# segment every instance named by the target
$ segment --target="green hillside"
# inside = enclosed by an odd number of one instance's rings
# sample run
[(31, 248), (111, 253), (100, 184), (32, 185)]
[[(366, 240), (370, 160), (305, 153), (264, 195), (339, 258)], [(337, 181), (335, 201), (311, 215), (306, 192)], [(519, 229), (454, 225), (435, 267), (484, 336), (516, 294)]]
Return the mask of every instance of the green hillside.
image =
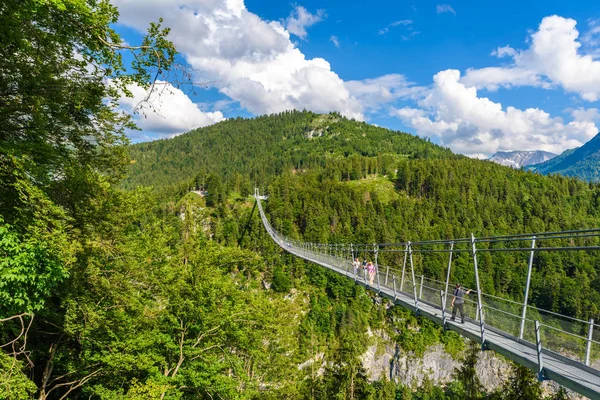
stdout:
[(289, 111), (279, 114), (247, 119), (237, 118), (192, 131), (171, 139), (132, 145), (129, 151), (134, 163), (124, 184), (129, 188), (139, 185), (150, 185), (161, 188), (195, 180), (197, 184), (204, 182), (209, 175), (214, 174), (227, 186), (250, 193), (255, 184), (264, 184), (285, 172), (327, 167), (335, 164), (345, 179), (355, 179), (370, 173), (392, 171), (400, 158), (441, 158), (456, 157), (451, 151), (409, 134), (397, 132), (344, 118), (336, 113), (321, 115), (310, 112)]

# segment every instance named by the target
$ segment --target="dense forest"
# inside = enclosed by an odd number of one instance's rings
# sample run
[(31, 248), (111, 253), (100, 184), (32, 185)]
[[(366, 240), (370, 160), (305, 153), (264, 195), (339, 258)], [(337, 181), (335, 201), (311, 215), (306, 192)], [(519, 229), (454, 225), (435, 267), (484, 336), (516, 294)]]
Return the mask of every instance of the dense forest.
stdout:
[[(266, 209), (275, 227), (295, 237), (324, 242), (366, 242), (501, 233), (596, 226), (598, 222), (598, 187), (573, 179), (541, 176), (462, 157), (417, 137), (342, 118), (338, 113), (324, 115), (295, 111), (249, 119), (231, 120), (168, 140), (129, 146), (124, 131), (132, 126), (130, 118), (117, 111), (117, 100), (132, 82), (144, 87), (174, 66), (176, 52), (160, 22), (151, 23), (141, 47), (127, 45), (110, 26), (118, 21), (118, 11), (107, 1), (48, 0), (8, 0), (0, 8), (0, 399), (421, 399), (540, 399), (543, 392), (532, 371), (512, 365), (509, 378), (493, 391), (482, 386), (475, 369), (481, 350), (453, 333), (386, 302), (351, 281), (283, 253), (268, 237), (256, 215), (252, 215), (251, 189), (257, 184), (271, 196)], [(599, 284), (595, 262), (558, 257), (535, 273), (534, 302), (584, 318), (597, 315)], [(418, 385), (404, 385), (386, 376), (368, 377), (362, 354), (384, 336), (396, 345), (398, 352), (416, 361), (431, 345), (439, 345), (458, 362), (450, 382), (438, 384), (424, 377)], [(520, 275), (510, 273), (511, 258), (491, 267), (486, 289), (518, 298)], [(135, 52), (134, 62), (127, 66), (120, 52)], [(562, 389), (551, 397), (563, 400), (567, 395)]]

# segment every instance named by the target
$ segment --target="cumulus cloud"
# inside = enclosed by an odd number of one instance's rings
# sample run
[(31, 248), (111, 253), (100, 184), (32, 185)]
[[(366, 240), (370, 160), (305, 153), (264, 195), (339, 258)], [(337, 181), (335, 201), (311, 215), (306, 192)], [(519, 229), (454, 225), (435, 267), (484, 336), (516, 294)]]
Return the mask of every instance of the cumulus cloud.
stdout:
[(511, 47), (507, 45), (507, 46), (500, 47), (499, 46), (497, 50), (492, 51), (491, 55), (501, 58), (506, 56), (510, 56), (512, 57), (516, 55), (516, 50)]
[(502, 87), (530, 86), (548, 88), (552, 87), (551, 83), (543, 79), (535, 70), (519, 67), (488, 67), (477, 69), (468, 69), (465, 77), (461, 81), (467, 86), (471, 86), (480, 89), (484, 88), (491, 91), (495, 91)]
[[(243, 0), (154, 0), (149, 5), (148, 0), (113, 0), (121, 15), (120, 22), (143, 32), (149, 22), (163, 16), (165, 26), (172, 27), (170, 37), (191, 66), (198, 71), (197, 80), (211, 82), (220, 91), (254, 114), (274, 113), (290, 109), (309, 109), (316, 112), (338, 111), (347, 117), (363, 119), (363, 107), (347, 90), (342, 79), (332, 70), (329, 63), (321, 58), (308, 59), (290, 39), (290, 33), (279, 21), (266, 21), (247, 10)], [(307, 19), (298, 13), (295, 19), (299, 21)], [(307, 25), (297, 24), (292, 29)]]
[(378, 110), (382, 106), (396, 101), (400, 99), (417, 99), (419, 94), (425, 90), (423, 87), (417, 86), (413, 83), (408, 81), (404, 75), (398, 74), (389, 74), (375, 78), (362, 80), (354, 80), (345, 82), (346, 87), (354, 97), (358, 99), (365, 109), (372, 111)]
[(600, 122), (600, 111), (596, 108), (592, 108), (586, 109), (581, 107), (573, 110), (572, 109), (570, 113), (574, 120), (579, 121), (589, 121)]
[(303, 7), (297, 5), (286, 20), (286, 29), (292, 34), (296, 35), (302, 39), (306, 39), (307, 33), (306, 28), (307, 28), (323, 20), (325, 16), (325, 10), (320, 9), (314, 14), (312, 14)]
[(450, 13), (454, 15), (456, 15), (456, 12), (450, 5), (446, 4), (436, 5), (436, 11), (438, 14), (445, 13)]
[(460, 72), (456, 70), (445, 70), (434, 75), (434, 84), (418, 102), (419, 108), (406, 107), (394, 110), (393, 114), (398, 116), (408, 125), (413, 127), (420, 135), (437, 137), (441, 143), (457, 152), (469, 155), (490, 155), (499, 150), (543, 150), (559, 153), (568, 148), (580, 146), (597, 134), (598, 130), (595, 124), (581, 113), (581, 118), (566, 123), (560, 118), (552, 117), (546, 112), (537, 108), (522, 110), (510, 106), (504, 109), (501, 104), (484, 97), (479, 97), (476, 88), (465, 86), (460, 79)]
[[(508, 46), (499, 48), (495, 53), (498, 57), (507, 56), (512, 58), (512, 64), (501, 67), (494, 67), (468, 70), (462, 81), (465, 85), (494, 90), (500, 87), (522, 86), (526, 85), (547, 88), (560, 86), (567, 91), (576, 93), (584, 99), (590, 101), (597, 101), (600, 97), (600, 61), (595, 61), (592, 54), (585, 54), (581, 53), (582, 42), (578, 40), (579, 36), (575, 20), (554, 15), (543, 19), (537, 31), (531, 34), (529, 48), (524, 50), (515, 50)], [(591, 53), (590, 46), (599, 46), (600, 42), (596, 42), (600, 29), (596, 22), (592, 21), (590, 30), (582, 39), (587, 45)]]
[(150, 91), (136, 85), (130, 85), (128, 88), (134, 97), (122, 97), (119, 102), (121, 109), (130, 112), (136, 111), (134, 119), (139, 128), (146, 132), (151, 132), (156, 137), (170, 137), (196, 128), (210, 125), (226, 119), (220, 111), (210, 112), (205, 112), (201, 110), (199, 105), (192, 102), (190, 98), (181, 90), (164, 81), (157, 81), (155, 87)]

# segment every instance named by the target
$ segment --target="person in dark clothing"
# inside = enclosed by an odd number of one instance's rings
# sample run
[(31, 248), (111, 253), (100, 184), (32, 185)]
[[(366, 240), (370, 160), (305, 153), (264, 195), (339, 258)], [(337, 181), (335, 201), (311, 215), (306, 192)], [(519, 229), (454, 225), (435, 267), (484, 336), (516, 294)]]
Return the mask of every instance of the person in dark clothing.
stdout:
[(461, 319), (461, 323), (464, 323), (464, 296), (469, 294), (471, 291), (471, 289), (465, 291), (462, 287), (460, 283), (457, 283), (455, 288), (451, 305), (452, 305), (452, 314), (451, 321), (454, 321), (456, 316), (457, 311), (460, 312)]

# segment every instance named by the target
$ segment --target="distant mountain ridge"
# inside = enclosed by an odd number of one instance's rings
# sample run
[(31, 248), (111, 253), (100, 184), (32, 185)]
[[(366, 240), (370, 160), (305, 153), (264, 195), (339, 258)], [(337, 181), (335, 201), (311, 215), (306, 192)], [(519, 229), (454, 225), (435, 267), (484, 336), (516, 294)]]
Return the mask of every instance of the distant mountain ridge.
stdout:
[(600, 182), (600, 134), (598, 134), (580, 148), (571, 149), (567, 150), (558, 156), (548, 161), (538, 164), (528, 166), (528, 170), (539, 172), (546, 175), (556, 173), (567, 176), (577, 177), (581, 179), (593, 182)]
[(514, 151), (500, 151), (495, 153), (489, 160), (497, 163), (503, 165), (515, 168), (519, 168), (530, 165), (542, 163), (552, 159), (557, 156), (556, 154), (540, 150), (528, 151), (521, 151), (518, 150)]

